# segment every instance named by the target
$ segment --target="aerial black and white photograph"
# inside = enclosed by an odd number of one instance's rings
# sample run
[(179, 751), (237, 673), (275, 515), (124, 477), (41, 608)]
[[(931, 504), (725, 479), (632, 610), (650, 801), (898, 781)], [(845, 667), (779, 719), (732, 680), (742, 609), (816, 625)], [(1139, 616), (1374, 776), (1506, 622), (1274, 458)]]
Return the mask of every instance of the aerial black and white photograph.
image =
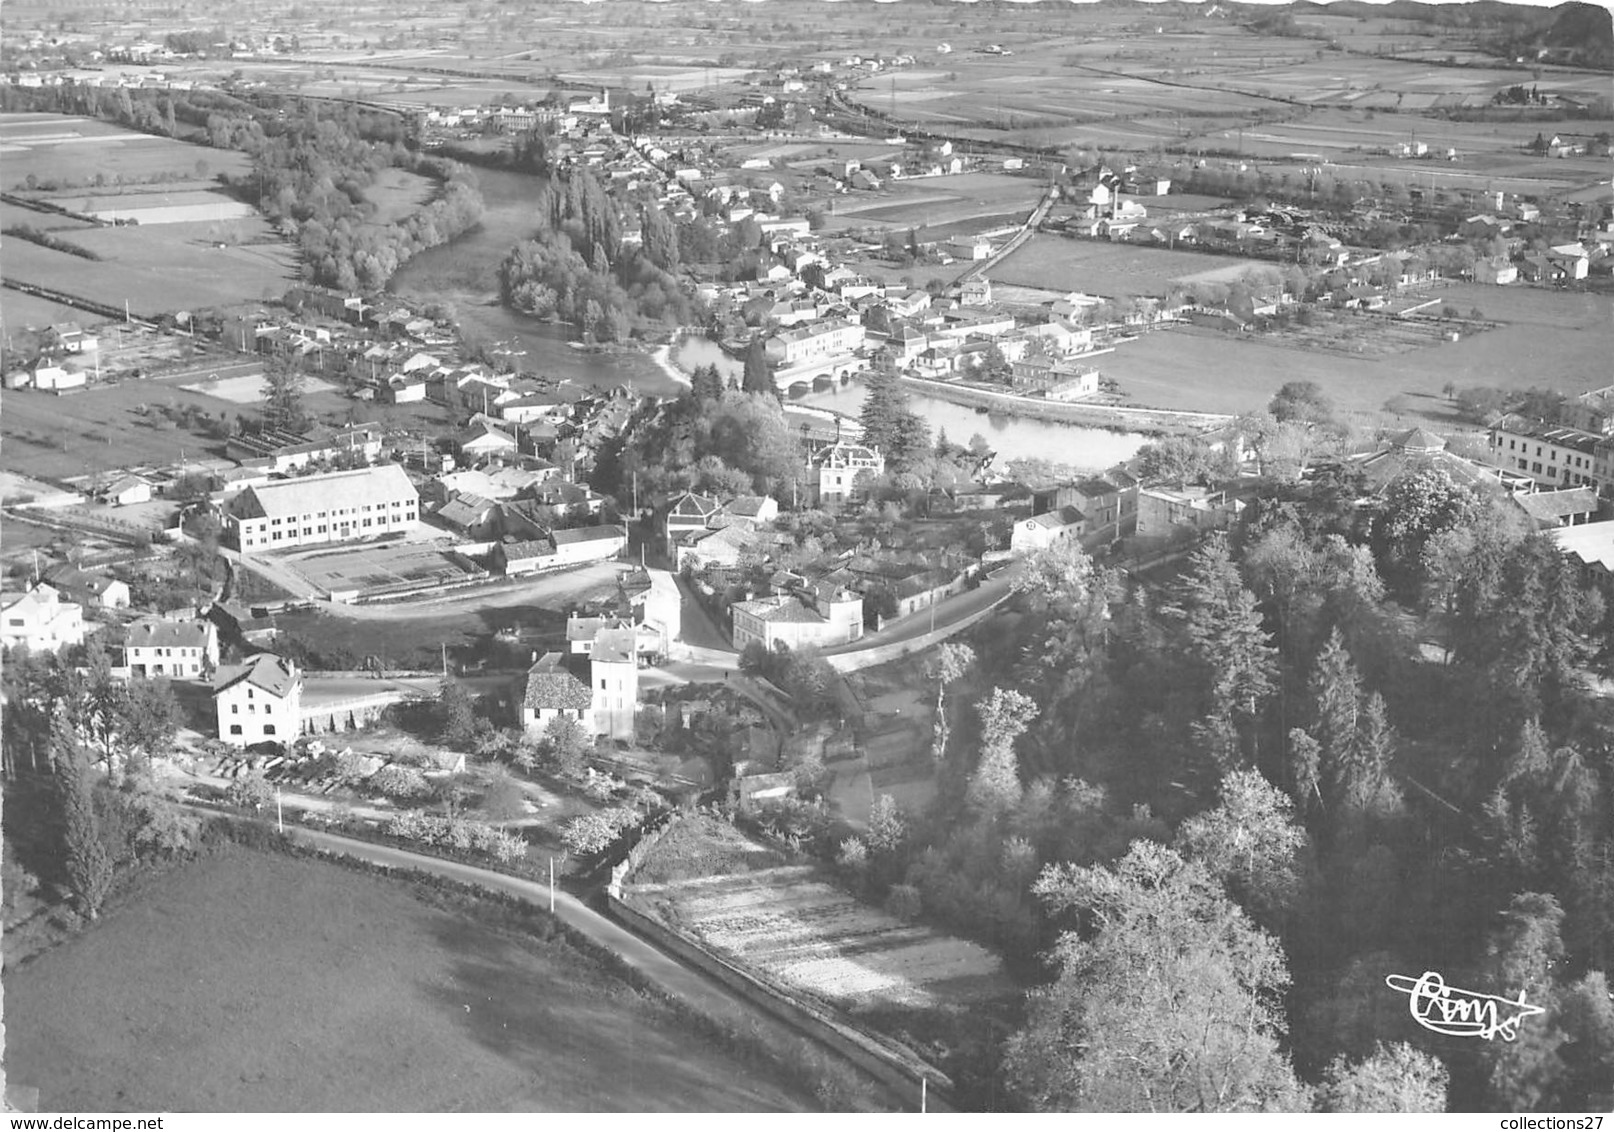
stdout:
[(1597, 1132), (1614, 1092), (1614, 0), (1295, 0), (7, 0), (0, 26), (0, 734), (3, 1099), (15, 1127), (188, 1131), (183, 1114), (396, 1114), (561, 1113), (1489, 1113), (1506, 1128)]

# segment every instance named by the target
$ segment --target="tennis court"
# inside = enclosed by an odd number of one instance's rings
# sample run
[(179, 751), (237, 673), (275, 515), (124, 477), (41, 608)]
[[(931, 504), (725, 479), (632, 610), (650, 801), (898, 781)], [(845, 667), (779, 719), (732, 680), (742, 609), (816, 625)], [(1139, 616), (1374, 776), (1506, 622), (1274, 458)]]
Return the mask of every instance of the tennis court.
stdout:
[(320, 552), (286, 563), (335, 601), (350, 601), (448, 584), (474, 577), (478, 572), (465, 559), (439, 546), (419, 543), (382, 543)]

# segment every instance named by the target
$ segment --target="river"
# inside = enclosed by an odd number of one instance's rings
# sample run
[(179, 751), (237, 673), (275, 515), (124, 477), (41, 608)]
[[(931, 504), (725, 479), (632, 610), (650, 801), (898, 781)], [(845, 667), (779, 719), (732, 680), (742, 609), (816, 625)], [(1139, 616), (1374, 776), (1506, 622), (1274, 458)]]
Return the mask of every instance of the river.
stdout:
[[(444, 301), (454, 304), (464, 334), (511, 350), (518, 369), (598, 387), (626, 384), (647, 395), (672, 396), (682, 388), (646, 353), (601, 354), (573, 348), (568, 330), (502, 307), (498, 299), (498, 266), (511, 246), (533, 232), (532, 217), (545, 182), (528, 174), (477, 168), (486, 209), (483, 223), (475, 230), (412, 258), (389, 280), (389, 291), (423, 302)], [(964, 445), (977, 432), (1004, 458), (1038, 458), (1086, 469), (1102, 469), (1132, 456), (1147, 438), (1140, 435), (993, 414), (989, 415), (933, 398), (910, 395), (909, 404), (937, 431), (945, 430), (950, 440)], [(727, 376), (738, 378), (744, 367), (707, 339), (684, 338), (673, 356), (683, 370), (712, 362)], [(792, 403), (832, 409), (856, 417), (866, 390), (855, 384), (795, 399)]]
[(444, 301), (454, 305), (463, 335), (509, 350), (517, 369), (604, 389), (625, 383), (648, 395), (675, 395), (680, 387), (647, 354), (631, 351), (615, 354), (579, 350), (571, 344), (571, 330), (505, 308), (499, 301), (498, 267), (512, 246), (532, 234), (536, 226), (533, 217), (545, 180), (532, 175), (477, 167), (474, 171), (479, 179), (486, 212), (479, 228), (410, 259), (389, 281), (387, 290), (420, 302)]

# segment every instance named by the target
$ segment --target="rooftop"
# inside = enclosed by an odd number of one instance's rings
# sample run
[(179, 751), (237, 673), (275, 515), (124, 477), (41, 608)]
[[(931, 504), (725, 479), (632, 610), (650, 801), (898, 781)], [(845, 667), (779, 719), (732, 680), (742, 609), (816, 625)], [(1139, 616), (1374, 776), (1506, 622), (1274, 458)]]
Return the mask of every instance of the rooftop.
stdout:
[(157, 619), (145, 619), (137, 622), (129, 627), (126, 638), (126, 647), (133, 648), (173, 647), (190, 648), (205, 648), (213, 631), (212, 623), (199, 621), (179, 622)]
[(375, 467), (271, 482), (246, 488), (238, 498), (236, 513), (245, 517), (273, 518), (299, 516), (314, 511), (328, 511), (399, 500), (416, 501), (419, 495), (400, 465), (384, 464)]
[(244, 682), (268, 692), (277, 698), (283, 699), (301, 684), (301, 676), (294, 663), (272, 653), (261, 653), (248, 658), (243, 664), (221, 666), (216, 673), (213, 686), (215, 696), (234, 686)]
[(524, 707), (534, 710), (586, 710), (591, 708), (593, 701), (592, 692), (586, 684), (564, 667), (560, 653), (547, 653), (529, 669), (523, 700)]

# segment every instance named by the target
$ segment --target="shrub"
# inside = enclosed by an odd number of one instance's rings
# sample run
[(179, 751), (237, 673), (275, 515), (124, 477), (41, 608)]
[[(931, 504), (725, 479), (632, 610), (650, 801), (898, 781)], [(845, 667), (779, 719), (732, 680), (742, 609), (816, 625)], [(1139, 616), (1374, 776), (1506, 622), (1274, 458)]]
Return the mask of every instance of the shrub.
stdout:
[(226, 796), (228, 803), (246, 809), (258, 810), (272, 800), (273, 793), (269, 785), (260, 771), (253, 770), (234, 779), (227, 789)]
[(625, 830), (637, 824), (641, 818), (634, 810), (623, 808), (613, 808), (573, 818), (563, 829), (561, 839), (568, 851), (581, 855), (589, 855), (602, 851), (615, 841)]
[(428, 797), (431, 792), (430, 784), (422, 772), (416, 769), (390, 764), (381, 768), (367, 780), (367, 786), (373, 793), (397, 800), (410, 800)]
[(917, 887), (906, 884), (898, 884), (891, 888), (886, 901), (886, 910), (892, 915), (901, 920), (910, 921), (917, 919), (922, 911), (921, 893)]

